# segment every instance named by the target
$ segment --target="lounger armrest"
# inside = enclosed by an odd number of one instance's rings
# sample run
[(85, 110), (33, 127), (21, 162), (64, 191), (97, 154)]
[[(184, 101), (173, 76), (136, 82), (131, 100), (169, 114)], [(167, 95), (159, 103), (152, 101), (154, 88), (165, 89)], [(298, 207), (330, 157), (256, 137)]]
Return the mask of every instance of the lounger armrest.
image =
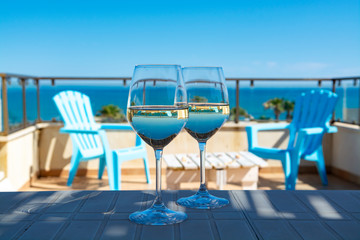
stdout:
[(98, 130), (85, 130), (77, 129), (67, 128), (65, 127), (60, 129), (60, 133), (66, 133), (71, 134), (69, 133), (82, 134), (97, 134), (99, 133)]
[(124, 130), (131, 131), (129, 130), (133, 131), (132, 127), (130, 125), (120, 124), (101, 124), (101, 125), (100, 129), (105, 130)]

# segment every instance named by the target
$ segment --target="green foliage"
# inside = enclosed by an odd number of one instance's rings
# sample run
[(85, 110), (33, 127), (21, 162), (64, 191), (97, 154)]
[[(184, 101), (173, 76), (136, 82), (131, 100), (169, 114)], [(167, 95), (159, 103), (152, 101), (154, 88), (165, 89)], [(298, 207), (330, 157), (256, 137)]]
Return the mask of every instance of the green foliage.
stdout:
[(282, 98), (283, 99), (277, 98), (273, 98), (264, 103), (263, 104), (264, 108), (267, 109), (272, 109), (274, 112), (276, 121), (277, 120), (279, 120), (279, 117), (282, 112), (286, 111), (287, 113), (286, 117), (287, 119), (291, 119), (291, 114), (294, 109), (295, 103), (296, 102), (292, 101)]
[(109, 105), (102, 106), (101, 110), (98, 111), (98, 114), (101, 118), (101, 122), (125, 122), (126, 120), (125, 114), (123, 112), (118, 106), (113, 104), (109, 104)]
[(263, 115), (259, 117), (259, 120), (268, 120), (271, 118), (264, 115)]
[[(240, 107), (238, 108), (239, 110), (239, 117), (242, 117), (249, 118), (250, 116), (245, 109), (244, 109)], [(236, 107), (232, 108), (230, 111), (230, 115), (229, 119), (233, 121), (235, 120), (236, 116)]]
[(204, 97), (200, 96), (195, 96), (189, 101), (191, 102), (200, 103), (204, 103), (208, 102), (208, 99)]
[(286, 112), (286, 119), (288, 119), (288, 120), (292, 118), (291, 112), (292, 113), (293, 111), (295, 106), (295, 102), (294, 101), (286, 100), (284, 98), (283, 107), (284, 105), (284, 109)]
[(267, 101), (268, 102), (263, 103), (264, 108), (267, 109), (273, 109), (275, 115), (275, 119), (278, 120), (281, 113), (284, 112), (283, 99), (278, 98), (274, 98)]

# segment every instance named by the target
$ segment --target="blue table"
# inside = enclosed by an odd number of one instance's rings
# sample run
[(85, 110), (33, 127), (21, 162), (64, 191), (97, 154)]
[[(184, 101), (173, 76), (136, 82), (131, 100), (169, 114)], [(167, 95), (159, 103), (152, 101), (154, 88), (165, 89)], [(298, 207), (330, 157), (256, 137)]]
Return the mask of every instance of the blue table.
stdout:
[(188, 215), (188, 220), (180, 224), (168, 226), (148, 226), (136, 225), (128, 220), (128, 216), (131, 212), (148, 207), (155, 196), (153, 191), (74, 191), (52, 192), (14, 192), (0, 193), (0, 239), (188, 239), (287, 239), (360, 239), (360, 191), (275, 191), (211, 191), (216, 195), (227, 198), (231, 201), (227, 207), (213, 210), (201, 210), (185, 209), (175, 204), (176, 198), (191, 195), (192, 191), (163, 191), (163, 197), (168, 206), (173, 209), (185, 211)]

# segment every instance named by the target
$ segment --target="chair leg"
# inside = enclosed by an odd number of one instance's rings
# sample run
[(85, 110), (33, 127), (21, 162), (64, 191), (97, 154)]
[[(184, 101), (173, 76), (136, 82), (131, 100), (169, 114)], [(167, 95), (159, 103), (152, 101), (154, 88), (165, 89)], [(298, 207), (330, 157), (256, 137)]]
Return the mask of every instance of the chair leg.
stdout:
[(103, 174), (104, 170), (106, 164), (105, 157), (100, 157), (99, 160), (99, 166), (98, 175), (98, 179), (102, 179)]
[(114, 190), (121, 190), (121, 168), (122, 162), (117, 162), (117, 166), (116, 170), (117, 174), (117, 178), (116, 181), (117, 179), (116, 187), (118, 187)]
[(118, 186), (117, 181), (118, 178), (117, 173), (117, 156), (110, 151), (106, 151), (105, 153), (107, 170), (108, 174), (108, 178), (110, 190), (118, 190)]
[(325, 163), (323, 153), (322, 147), (318, 147), (320, 148), (317, 151), (317, 159), (316, 163), (319, 174), (323, 185), (326, 186), (328, 185), (328, 181), (326, 171)]
[(70, 168), (69, 175), (67, 183), (67, 186), (71, 186), (77, 171), (79, 163), (80, 163), (81, 155), (79, 151), (75, 151), (72, 156), (70, 164)]
[(148, 163), (148, 159), (146, 155), (143, 157), (144, 167), (146, 178), (147, 183), (150, 184), (151, 182), (149, 170)]
[(283, 169), (285, 176), (285, 189), (288, 190), (295, 190), (296, 180), (295, 173), (294, 175), (293, 169), (294, 169), (290, 153), (287, 153), (285, 159), (282, 159), (282, 163)]

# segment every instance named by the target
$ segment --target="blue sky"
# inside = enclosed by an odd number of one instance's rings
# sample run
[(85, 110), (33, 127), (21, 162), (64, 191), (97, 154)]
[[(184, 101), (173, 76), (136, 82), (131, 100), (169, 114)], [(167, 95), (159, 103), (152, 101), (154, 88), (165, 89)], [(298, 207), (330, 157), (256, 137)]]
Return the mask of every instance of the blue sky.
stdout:
[(135, 64), (168, 64), (175, 63), (184, 66), (223, 66), (226, 77), (331, 77), (360, 75), (360, 0), (260, 0), (216, 1), (34, 1), (1, 0), (0, 5), (0, 72), (7, 72), (47, 76), (131, 76)]

